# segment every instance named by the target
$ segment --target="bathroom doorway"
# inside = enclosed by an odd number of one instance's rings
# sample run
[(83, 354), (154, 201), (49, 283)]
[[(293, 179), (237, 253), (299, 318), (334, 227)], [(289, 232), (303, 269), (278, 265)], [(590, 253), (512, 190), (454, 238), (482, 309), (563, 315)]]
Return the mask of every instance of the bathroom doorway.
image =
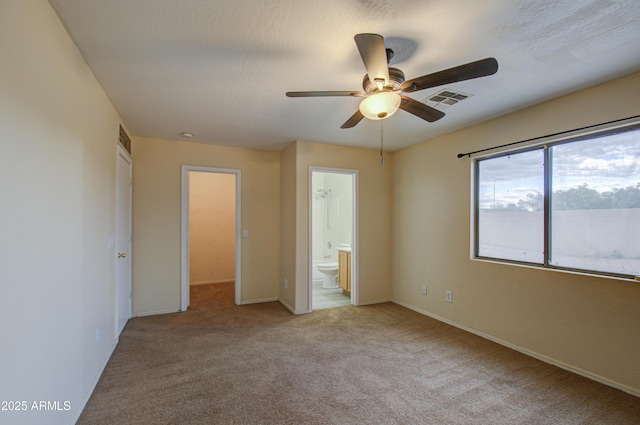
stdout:
[[(181, 311), (185, 311), (194, 300), (204, 303), (216, 300), (208, 300), (206, 295), (233, 292), (232, 297), (237, 305), (240, 301), (240, 170), (234, 170), (204, 167), (182, 166), (183, 185), (182, 196), (182, 244)], [(225, 291), (220, 291), (221, 286), (225, 286)]]
[(312, 310), (350, 305), (357, 305), (358, 276), (357, 245), (357, 171), (351, 170), (311, 167), (310, 172), (310, 251), (309, 304)]

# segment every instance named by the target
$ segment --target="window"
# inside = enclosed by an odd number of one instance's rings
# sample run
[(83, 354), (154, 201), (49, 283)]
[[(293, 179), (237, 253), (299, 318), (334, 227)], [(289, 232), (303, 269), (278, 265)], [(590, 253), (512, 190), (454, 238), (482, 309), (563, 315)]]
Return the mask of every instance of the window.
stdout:
[(479, 258), (489, 258), (556, 268), (578, 270), (622, 276), (640, 276), (640, 124), (552, 143), (542, 146), (476, 160), (475, 215), (475, 255)]

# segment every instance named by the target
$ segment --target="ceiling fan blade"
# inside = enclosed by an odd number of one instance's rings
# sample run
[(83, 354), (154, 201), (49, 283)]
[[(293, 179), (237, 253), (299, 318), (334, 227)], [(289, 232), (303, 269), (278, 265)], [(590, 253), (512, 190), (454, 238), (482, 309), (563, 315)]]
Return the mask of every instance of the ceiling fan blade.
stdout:
[(364, 116), (358, 109), (340, 128), (344, 129), (349, 128), (351, 128), (358, 124), (364, 117)]
[(498, 69), (498, 61), (494, 58), (487, 58), (481, 60), (469, 63), (420, 77), (405, 81), (400, 88), (402, 92), (410, 92), (452, 83), (491, 75), (496, 73)]
[(365, 33), (355, 35), (354, 39), (363, 61), (370, 80), (373, 85), (379, 82), (385, 87), (389, 81), (389, 75), (386, 50), (384, 44), (384, 39), (381, 35), (375, 34)]
[(401, 96), (401, 102), (399, 108), (404, 110), (418, 117), (430, 122), (434, 122), (440, 119), (446, 114), (438, 110), (407, 96)]
[(362, 92), (344, 91), (290, 91), (285, 93), (287, 97), (312, 97), (335, 96), (347, 96), (362, 97), (366, 96), (366, 93)]

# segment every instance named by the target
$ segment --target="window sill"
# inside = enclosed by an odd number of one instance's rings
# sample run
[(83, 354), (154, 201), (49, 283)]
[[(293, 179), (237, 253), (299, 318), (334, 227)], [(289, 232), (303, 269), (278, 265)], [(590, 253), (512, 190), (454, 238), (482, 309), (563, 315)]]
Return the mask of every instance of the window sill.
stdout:
[(546, 266), (520, 262), (483, 257), (472, 257), (471, 260), (486, 263), (527, 268), (546, 271), (563, 273), (582, 276), (591, 277), (610, 279), (618, 281), (637, 283), (640, 283), (640, 276), (620, 275), (608, 274), (604, 272), (584, 271), (563, 268), (552, 266)]

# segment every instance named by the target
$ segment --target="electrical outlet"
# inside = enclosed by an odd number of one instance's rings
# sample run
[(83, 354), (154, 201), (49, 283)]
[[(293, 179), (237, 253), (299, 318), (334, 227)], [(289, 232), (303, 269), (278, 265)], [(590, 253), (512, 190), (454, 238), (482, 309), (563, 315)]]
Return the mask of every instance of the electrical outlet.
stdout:
[(445, 298), (447, 302), (451, 303), (453, 302), (452, 295), (452, 291), (446, 291), (445, 294)]
[(95, 335), (95, 339), (96, 343), (100, 343), (101, 333), (100, 327), (96, 327)]
[(284, 289), (287, 289), (288, 287), (288, 282), (287, 278), (284, 278)]
[(422, 294), (425, 295), (427, 294), (427, 285), (425, 284), (426, 285), (422, 285)]

